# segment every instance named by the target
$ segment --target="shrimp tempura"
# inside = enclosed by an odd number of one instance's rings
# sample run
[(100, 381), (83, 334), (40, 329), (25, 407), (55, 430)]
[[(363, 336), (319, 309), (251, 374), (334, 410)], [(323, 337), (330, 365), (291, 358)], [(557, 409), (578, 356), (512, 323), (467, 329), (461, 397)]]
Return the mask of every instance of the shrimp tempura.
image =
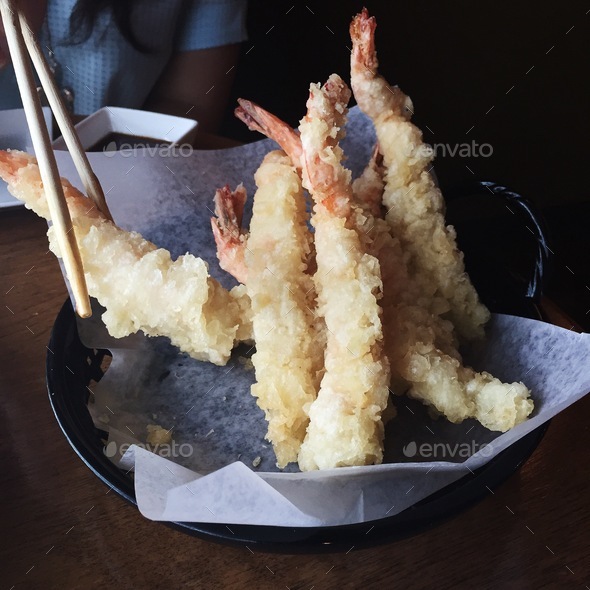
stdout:
[[(347, 224), (356, 231), (364, 251), (378, 259), (381, 273), (383, 292), (379, 302), (383, 310), (382, 320), (386, 352), (394, 350), (388, 341), (399, 325), (396, 313), (400, 290), (406, 282), (406, 273), (399, 241), (391, 236), (389, 225), (378, 216), (381, 212), (381, 201), (384, 185), (380, 152), (375, 148), (370, 160), (361, 176), (352, 183), (353, 204)], [(239, 106), (234, 113), (251, 129), (262, 133), (276, 142), (288, 153), (296, 168), (301, 172), (304, 165), (301, 137), (289, 125), (251, 101), (239, 99)], [(394, 391), (404, 391), (407, 387), (407, 382), (398, 374), (392, 375)], [(395, 407), (390, 403), (387, 413), (387, 418), (392, 418), (395, 414)], [(338, 120), (341, 126), (344, 121), (344, 110)], [(386, 419), (385, 413), (381, 416)]]
[[(88, 290), (108, 310), (101, 316), (111, 336), (119, 338), (141, 330), (150, 336), (167, 336), (173, 344), (196, 359), (209, 361), (221, 365), (226, 364), (237, 337), (242, 312), (239, 301), (209, 276), (206, 262), (189, 254), (172, 261), (170, 253), (145, 240), (138, 233), (125, 231), (103, 217), (94, 204), (63, 178), (62, 183), (83, 263)], [(8, 183), (10, 192), (41, 217), (49, 220), (49, 212), (36, 160), (26, 153), (15, 151), (0, 151), (0, 176)], [(59, 257), (57, 243), (50, 228), (48, 234), (52, 251)]]
[[(382, 159), (376, 146), (369, 161), (360, 177), (352, 182), (353, 204), (347, 224), (357, 231), (363, 250), (378, 259), (379, 263), (383, 288), (383, 292), (379, 302), (383, 310), (382, 322), (385, 339), (385, 349), (387, 354), (395, 354), (391, 335), (395, 333), (399, 326), (395, 306), (399, 303), (400, 293), (407, 281), (407, 274), (399, 241), (391, 235), (389, 226), (385, 220), (380, 217), (382, 207), (381, 202), (384, 187)], [(253, 102), (239, 98), (239, 106), (234, 113), (252, 130), (260, 132), (276, 142), (288, 153), (296, 168), (301, 172), (303, 167), (303, 150), (300, 137), (289, 125)], [(407, 388), (407, 382), (398, 374), (393, 375), (392, 390), (402, 392)], [(390, 414), (395, 415), (395, 408), (390, 404)]]
[[(402, 250), (400, 243), (389, 224), (378, 216), (380, 207), (376, 201), (383, 193), (383, 172), (378, 151), (374, 150), (372, 157), (361, 177), (352, 183), (354, 198), (349, 224), (356, 229), (365, 251), (379, 259), (384, 296), (379, 301), (383, 309), (382, 320), (385, 338), (385, 348), (391, 366), (392, 378), (390, 386), (393, 391), (400, 394), (409, 389), (409, 395), (420, 399), (454, 423), (474, 416), (490, 429), (505, 431), (523, 420), (533, 408), (528, 391), (521, 383), (503, 384), (486, 373), (478, 373), (462, 365), (453, 324), (442, 316), (449, 310), (449, 304), (435, 286), (427, 273), (419, 273), (411, 263), (412, 256)], [(303, 167), (303, 156), (300, 137), (287, 124), (250, 101), (240, 100), (236, 115), (252, 129), (267, 135), (282, 146), (300, 171)], [(496, 411), (490, 411), (491, 400), (495, 397)]]
[(254, 197), (252, 218), (248, 236), (242, 232), (239, 225), (243, 203), (237, 193), (222, 188), (215, 196), (217, 219), (212, 220), (220, 259), (229, 273), (243, 279), (251, 301), (253, 329), (257, 352), (252, 357), (257, 382), (252, 386), (252, 392), (268, 423), (267, 439), (272, 442), (279, 468), (296, 460), (307, 429), (309, 408), (316, 397), (320, 373), (323, 366), (323, 338), (313, 311), (315, 294), (312, 277), (306, 272), (311, 246), (311, 236), (307, 226), (307, 213), (300, 179), (290, 160), (283, 152), (268, 153), (254, 176), (258, 189)]
[(351, 23), (352, 52), (351, 63), (352, 85), (359, 107), (373, 119), (386, 169), (384, 203), (393, 235), (400, 238), (405, 257), (397, 262), (405, 269), (406, 279), (391, 317), (394, 325), (387, 345), (393, 373), (410, 383), (409, 395), (419, 399), (456, 423), (473, 416), (490, 430), (505, 431), (524, 420), (534, 409), (529, 390), (521, 383), (504, 384), (487, 373), (478, 373), (462, 364), (455, 340), (454, 327), (465, 340), (480, 337), (490, 313), (481, 303), (464, 270), (462, 254), (457, 250), (453, 229), (444, 225), (444, 206), (441, 195), (426, 167), (431, 160), (423, 155), (421, 132), (407, 120), (412, 109), (410, 100), (397, 87), (392, 88), (378, 75), (374, 39), (375, 22), (364, 9)]
[(299, 455), (299, 465), (302, 470), (333, 468), (340, 466), (378, 463), (382, 461), (383, 424), (381, 416), (388, 402), (389, 365), (383, 351), (383, 338), (378, 299), (382, 290), (379, 262), (375, 257), (367, 254), (351, 221), (353, 209), (350, 172), (341, 165), (342, 152), (337, 142), (341, 136), (350, 92), (339, 76), (332, 75), (323, 87), (311, 85), (307, 114), (300, 126), (303, 155), (303, 182), (315, 201), (312, 222), (315, 232), (317, 270), (314, 277), (318, 299), (318, 313), (325, 319), (327, 331), (325, 370), (317, 399), (310, 408), (310, 424)]
[(457, 248), (454, 228), (445, 225), (443, 198), (430, 173), (432, 154), (425, 148), (420, 130), (408, 120), (413, 110), (411, 100), (397, 87), (391, 87), (377, 72), (378, 64), (374, 41), (375, 19), (364, 10), (352, 20), (350, 29), (353, 46), (351, 62), (351, 83), (359, 107), (373, 120), (386, 170), (386, 184), (383, 203), (387, 212), (386, 219), (401, 242), (403, 248), (410, 256), (409, 266), (419, 275), (425, 289), (446, 299), (449, 307), (448, 315), (462, 340), (471, 340), (483, 337), (485, 324), (489, 318), (489, 312), (481, 302), (465, 271), (462, 254)]

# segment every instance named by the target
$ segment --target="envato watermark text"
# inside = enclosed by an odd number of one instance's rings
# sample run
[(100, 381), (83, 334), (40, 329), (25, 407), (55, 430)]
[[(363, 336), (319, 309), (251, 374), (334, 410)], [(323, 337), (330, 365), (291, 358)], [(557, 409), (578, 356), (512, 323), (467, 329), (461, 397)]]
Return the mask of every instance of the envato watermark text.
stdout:
[(103, 452), (107, 457), (111, 458), (124, 455), (132, 444), (139, 447), (154, 453), (165, 458), (176, 458), (180, 457), (184, 458), (192, 456), (194, 452), (193, 446), (187, 443), (179, 444), (172, 440), (170, 443), (153, 444), (135, 443), (124, 443), (118, 444), (114, 441), (110, 441), (105, 447)]
[(486, 443), (480, 444), (475, 441), (460, 443), (423, 443), (417, 444), (414, 440), (403, 446), (403, 455), (409, 458), (416, 457), (427, 459), (441, 460), (460, 458), (466, 459), (478, 452), (484, 457), (488, 457), (492, 455), (493, 451), (492, 447)]
[(454, 144), (446, 143), (421, 144), (417, 146), (413, 144), (408, 145), (408, 156), (417, 156), (425, 158), (453, 157), (468, 158), (487, 158), (493, 156), (493, 146), (488, 143), (484, 143), (480, 144), (473, 140), (470, 142), (458, 143)]
[(138, 143), (124, 143), (118, 144), (114, 141), (103, 147), (103, 152), (106, 157), (113, 157), (117, 152), (122, 157), (133, 157), (139, 151), (143, 151), (149, 156), (162, 158), (187, 157), (191, 156), (194, 150), (191, 144), (187, 143), (181, 144), (162, 144), (156, 145), (137, 142)]

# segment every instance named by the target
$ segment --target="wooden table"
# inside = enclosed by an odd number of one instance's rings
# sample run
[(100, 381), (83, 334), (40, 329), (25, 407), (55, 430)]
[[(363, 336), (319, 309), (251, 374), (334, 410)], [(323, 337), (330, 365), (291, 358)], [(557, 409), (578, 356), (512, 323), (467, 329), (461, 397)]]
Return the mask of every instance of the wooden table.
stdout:
[[(187, 536), (158, 523), (150, 522), (101, 483), (78, 458), (64, 438), (50, 408), (46, 393), (44, 362), (51, 326), (67, 294), (56, 259), (47, 250), (45, 222), (23, 209), (0, 212), (0, 256), (2, 305), (0, 309), (0, 425), (3, 431), (0, 478), (0, 521), (3, 527), (0, 545), (0, 577), (3, 588), (153, 588), (292, 588), (438, 588), (590, 588), (589, 540), (590, 514), (586, 460), (590, 434), (587, 418), (590, 408), (590, 395), (554, 419), (543, 441), (523, 468), (484, 500), (448, 522), (412, 538), (387, 545), (340, 554), (308, 555), (285, 555), (253, 553), (246, 548), (229, 548)], [(552, 320), (567, 322), (554, 306)]]

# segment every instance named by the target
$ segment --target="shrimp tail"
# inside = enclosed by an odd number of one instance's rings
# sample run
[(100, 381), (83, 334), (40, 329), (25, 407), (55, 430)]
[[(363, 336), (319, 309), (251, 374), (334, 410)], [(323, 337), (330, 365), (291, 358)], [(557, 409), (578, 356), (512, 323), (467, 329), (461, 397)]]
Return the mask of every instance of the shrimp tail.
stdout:
[(365, 67), (370, 75), (374, 74), (378, 67), (378, 62), (374, 38), (375, 38), (375, 30), (377, 25), (375, 17), (370, 17), (367, 9), (363, 8), (361, 12), (352, 19), (350, 26), (350, 37), (359, 41), (353, 47), (353, 60)]
[(301, 141), (298, 133), (288, 124), (255, 103), (244, 99), (238, 99), (239, 107), (236, 108), (234, 112), (237, 118), (244, 122), (250, 130), (257, 131), (276, 142), (290, 158), (293, 164), (299, 171), (301, 170), (302, 154)]
[(233, 192), (228, 185), (217, 190), (214, 199), (216, 217), (211, 217), (211, 225), (217, 248), (217, 255), (221, 268), (230, 274), (241, 283), (245, 284), (247, 276), (247, 270), (245, 262), (245, 254), (247, 235), (242, 229), (243, 212), (247, 196), (245, 188), (240, 184)]
[(365, 7), (361, 13), (356, 15), (353, 19), (350, 26), (350, 34), (352, 42), (351, 67), (351, 83), (355, 98), (361, 110), (374, 119), (389, 109), (398, 116), (409, 119), (413, 113), (413, 105), (411, 99), (396, 86), (390, 86), (384, 78), (377, 73), (378, 62), (375, 44), (375, 37), (376, 21), (374, 17), (370, 17)]

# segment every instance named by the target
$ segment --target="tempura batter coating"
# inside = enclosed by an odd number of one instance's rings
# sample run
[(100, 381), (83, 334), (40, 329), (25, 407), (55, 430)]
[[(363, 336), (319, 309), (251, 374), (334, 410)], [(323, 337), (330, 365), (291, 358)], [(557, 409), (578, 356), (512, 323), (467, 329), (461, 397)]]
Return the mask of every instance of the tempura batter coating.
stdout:
[[(91, 202), (66, 180), (62, 179), (63, 187), (83, 262), (88, 291), (108, 310), (102, 315), (105, 324), (113, 337), (122, 337), (141, 330), (150, 336), (167, 336), (173, 344), (196, 359), (209, 361), (221, 365), (227, 362), (235, 341), (240, 321), (240, 306), (231, 294), (209, 276), (207, 264), (203, 260), (187, 254), (173, 261), (168, 250), (159, 249), (136, 232), (127, 232), (106, 220)], [(49, 213), (37, 164), (33, 157), (21, 151), (0, 152), (0, 175), (9, 185), (10, 193), (39, 215), (49, 220)], [(48, 233), (51, 250), (60, 257), (51, 228)]]
[(352, 182), (352, 188), (355, 204), (359, 206), (362, 211), (375, 218), (379, 218), (383, 217), (382, 204), (385, 181), (384, 179), (385, 169), (382, 164), (382, 157), (377, 144), (373, 150), (370, 160), (359, 177)]

